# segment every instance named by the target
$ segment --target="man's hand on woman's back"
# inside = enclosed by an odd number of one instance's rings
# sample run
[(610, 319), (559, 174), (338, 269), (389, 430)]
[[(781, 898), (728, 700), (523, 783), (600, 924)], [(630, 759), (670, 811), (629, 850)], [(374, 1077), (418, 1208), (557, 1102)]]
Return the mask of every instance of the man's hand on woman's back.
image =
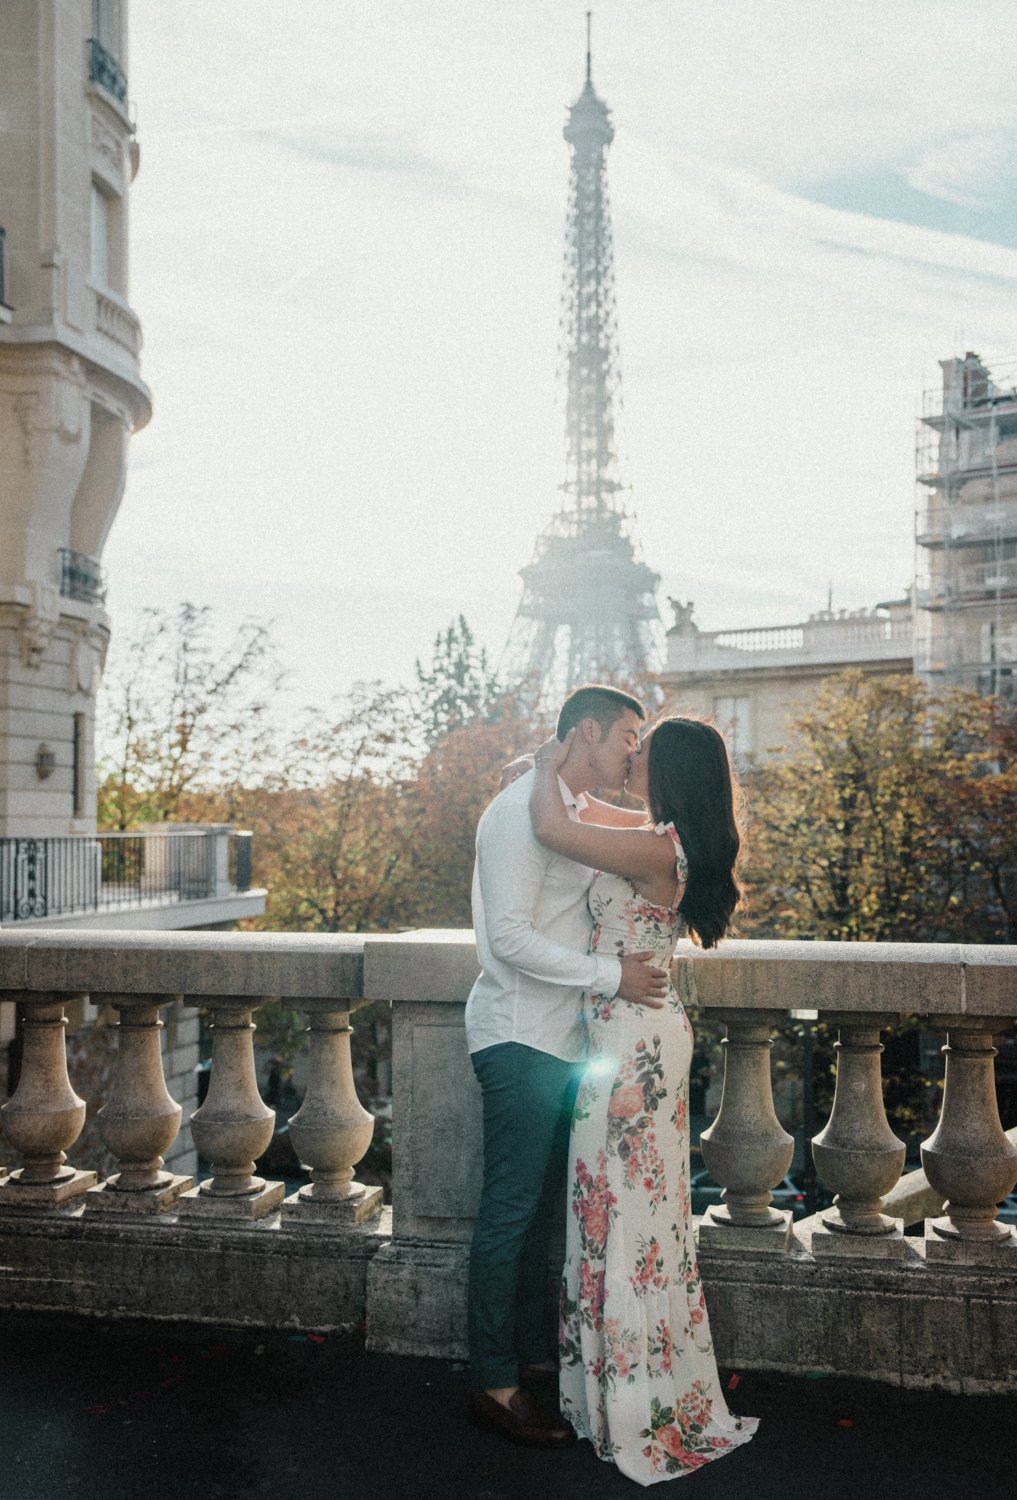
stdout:
[(632, 1003), (655, 1009), (664, 1008), (667, 985), (667, 971), (651, 966), (645, 961), (656, 957), (651, 950), (620, 957), (622, 976), (617, 993), (618, 997)]

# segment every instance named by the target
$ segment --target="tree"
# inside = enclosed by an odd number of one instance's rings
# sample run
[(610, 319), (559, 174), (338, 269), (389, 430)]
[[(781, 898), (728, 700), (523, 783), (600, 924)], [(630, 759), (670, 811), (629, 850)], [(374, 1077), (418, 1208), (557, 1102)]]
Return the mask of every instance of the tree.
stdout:
[(341, 702), (338, 716), (310, 712), (305, 723), (283, 751), (281, 768), (243, 796), (240, 804), (245, 821), (255, 834), (257, 880), (269, 888), (265, 917), (256, 924), (269, 930), (345, 931), (385, 930), (407, 925), (412, 898), (414, 834), (420, 813), (413, 795), (412, 719), (405, 692), (361, 683)]
[(241, 625), (225, 648), (216, 644), (212, 609), (183, 602), (174, 613), (146, 608), (140, 633), (128, 643), (105, 677), (100, 699), (99, 826), (125, 829), (141, 821), (178, 820), (189, 794), (249, 783), (271, 754), (272, 736), (268, 711), (282, 681), (268, 627), (253, 620)]
[(471, 890), (477, 825), (484, 810), (497, 793), (502, 766), (528, 750), (534, 749), (549, 733), (549, 725), (517, 699), (506, 695), (490, 706), (486, 715), (450, 732), (429, 753), (419, 768), (413, 793), (420, 816), (415, 833), (415, 869), (414, 920), (421, 926), (472, 927)]
[(800, 715), (788, 757), (753, 771), (747, 779), (750, 822), (745, 877), (751, 901), (741, 927), (754, 935), (861, 940), (932, 940), (1004, 941), (1014, 915), (1007, 872), (1017, 859), (1017, 736), (1012, 709), (970, 693), (954, 692), (935, 697), (915, 678), (869, 679), (853, 671), (826, 683), (813, 709)]
[(486, 649), (476, 649), (473, 635), (464, 616), (460, 614), (443, 632), (439, 631), (435, 638), (430, 671), (425, 672), (418, 657), (415, 665), (419, 718), (427, 746), (433, 748), (449, 735), (488, 713), (502, 695), (495, 675), (490, 669)]
[(939, 766), (930, 797), (930, 811), (952, 856), (958, 935), (968, 941), (1017, 942), (1017, 707), (1001, 699), (956, 695), (950, 712), (935, 718), (933, 736)]

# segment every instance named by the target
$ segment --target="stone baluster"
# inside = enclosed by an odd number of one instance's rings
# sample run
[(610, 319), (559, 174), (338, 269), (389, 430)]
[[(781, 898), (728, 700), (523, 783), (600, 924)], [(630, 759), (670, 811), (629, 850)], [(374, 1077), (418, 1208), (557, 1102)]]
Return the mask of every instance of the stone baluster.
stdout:
[(193, 1186), (193, 1178), (162, 1170), (164, 1154), (178, 1135), (182, 1110), (166, 1089), (162, 1059), (160, 1009), (179, 998), (174, 995), (92, 994), (94, 1003), (111, 1007), (119, 1011), (117, 1063), (113, 1093), (96, 1117), (102, 1139), (119, 1164), (119, 1171), (87, 1194), (86, 1206), (90, 1209), (158, 1213), (174, 1207), (181, 1191)]
[(342, 998), (298, 1002), (310, 1019), (308, 1033), (310, 1046), (307, 1088), (302, 1106), (289, 1122), (290, 1137), (301, 1161), (312, 1168), (312, 1180), (284, 1202), (284, 1216), (319, 1222), (347, 1225), (360, 1224), (382, 1210), (382, 1188), (354, 1182), (354, 1168), (370, 1146), (374, 1130), (374, 1118), (361, 1104), (356, 1093), (351, 1064), (349, 1014), (358, 1003)]
[(997, 1204), (1012, 1191), (1017, 1180), (1017, 1148), (1002, 1131), (995, 1094), (992, 1035), (1010, 1027), (1010, 1019), (953, 1016), (930, 1019), (930, 1023), (947, 1032), (945, 1080), (941, 1116), (936, 1130), (921, 1148), (922, 1163), (930, 1185), (947, 1199), (943, 1216), (926, 1220), (926, 1260), (1017, 1266), (1017, 1239), (1012, 1228), (997, 1219)]
[(770, 1073), (770, 1029), (782, 1019), (784, 1013), (742, 1010), (712, 1010), (709, 1015), (726, 1023), (728, 1035), (724, 1042), (725, 1068), (721, 1107), (715, 1122), (700, 1136), (704, 1163), (722, 1188), (723, 1206), (709, 1208), (700, 1225), (700, 1247), (716, 1252), (784, 1253), (791, 1234), (791, 1212), (773, 1209), (771, 1189), (781, 1182), (791, 1166), (795, 1141), (781, 1126), (774, 1111)]
[(906, 1154), (906, 1145), (893, 1134), (887, 1121), (882, 1097), (880, 1032), (899, 1019), (896, 1014), (823, 1013), (823, 1021), (838, 1028), (836, 1088), (833, 1109), (826, 1127), (812, 1142), (813, 1159), (822, 1182), (835, 1195), (833, 1208), (804, 1221), (796, 1232), (814, 1255), (901, 1259), (906, 1253), (902, 1224), (882, 1212), (882, 1200), (900, 1178)]
[(192, 1134), (199, 1153), (212, 1165), (212, 1178), (182, 1193), (177, 1201), (180, 1214), (255, 1220), (281, 1207), (286, 1187), (282, 1181), (268, 1181), (254, 1174), (255, 1160), (266, 1150), (274, 1134), (275, 1112), (263, 1103), (258, 1089), (253, 1050), (253, 1011), (269, 1001), (265, 998), (217, 996), (211, 1007), (214, 1013), (212, 1028), (213, 1047), (207, 1099), (191, 1117)]
[(45, 992), (8, 992), (0, 997), (25, 1006), (24, 1037), (20, 1079), (14, 1095), (0, 1109), (6, 1139), (19, 1152), (22, 1164), (0, 1187), (0, 1204), (4, 1207), (52, 1207), (83, 1194), (97, 1182), (95, 1171), (80, 1171), (66, 1164), (66, 1151), (78, 1138), (85, 1122), (86, 1106), (70, 1086), (66, 1060), (64, 1003), (74, 997)]

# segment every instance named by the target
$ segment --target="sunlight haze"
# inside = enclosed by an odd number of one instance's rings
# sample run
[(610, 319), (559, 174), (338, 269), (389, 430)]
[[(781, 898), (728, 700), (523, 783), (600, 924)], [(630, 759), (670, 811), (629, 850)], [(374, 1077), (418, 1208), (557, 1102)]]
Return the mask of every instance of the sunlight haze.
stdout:
[[(132, 8), (128, 82), (137, 110), (142, 165), (131, 195), (131, 301), (144, 325), (143, 375), (153, 390), (154, 420), (132, 441), (128, 487), (104, 557), (115, 637), (142, 605), (212, 604), (223, 621), (271, 617), (302, 701), (322, 702), (357, 678), (407, 679), (436, 631), (461, 611), (496, 659), (506, 638), (536, 535), (557, 505), (564, 466), (563, 408), (556, 373), (568, 153), (560, 131), (583, 80), (584, 4), (388, 3), (149, 0)], [(607, 163), (614, 221), (623, 400), (621, 458), (645, 559), (662, 577), (660, 595), (693, 599), (703, 629), (792, 622), (827, 604), (854, 608), (901, 595), (912, 574), (914, 424), (923, 388), (939, 384), (938, 360), (975, 348), (1005, 384), (1017, 376), (1017, 12), (998, 3), (662, 3), (610, 0), (594, 9), (593, 78), (617, 129)]]

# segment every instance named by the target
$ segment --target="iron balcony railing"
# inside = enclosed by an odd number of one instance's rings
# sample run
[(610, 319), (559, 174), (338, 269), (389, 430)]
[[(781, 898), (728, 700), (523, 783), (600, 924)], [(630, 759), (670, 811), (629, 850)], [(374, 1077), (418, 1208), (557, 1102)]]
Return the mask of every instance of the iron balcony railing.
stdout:
[(126, 106), (127, 96), (127, 78), (116, 60), (102, 45), (96, 38), (89, 38), (88, 43), (90, 51), (90, 81), (98, 85), (122, 104)]
[(59, 548), (58, 552), (60, 561), (60, 596), (87, 602), (102, 603), (105, 598), (105, 582), (102, 568), (95, 559), (68, 548)]
[(251, 887), (251, 834), (196, 831), (164, 833), (114, 833), (56, 838), (9, 837), (0, 839), (0, 923), (106, 911), (157, 907), (245, 892)]

